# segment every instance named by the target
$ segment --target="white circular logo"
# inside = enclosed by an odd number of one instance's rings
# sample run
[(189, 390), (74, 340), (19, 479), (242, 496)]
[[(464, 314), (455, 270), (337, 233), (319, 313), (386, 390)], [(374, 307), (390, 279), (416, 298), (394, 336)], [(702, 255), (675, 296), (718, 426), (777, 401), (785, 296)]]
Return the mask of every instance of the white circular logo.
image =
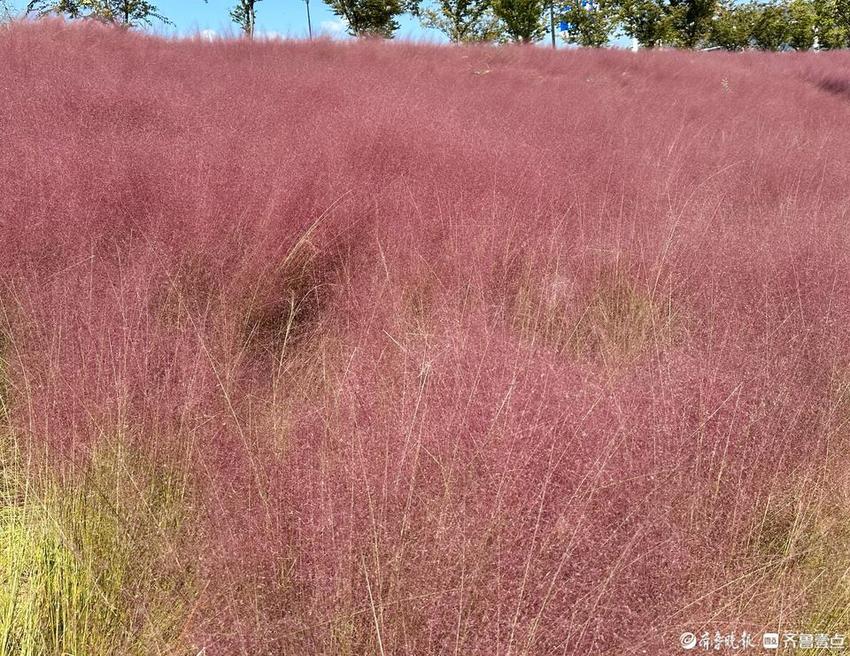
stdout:
[(691, 632), (684, 632), (680, 637), (680, 644), (683, 649), (688, 650), (693, 649), (697, 644), (697, 638), (695, 634)]

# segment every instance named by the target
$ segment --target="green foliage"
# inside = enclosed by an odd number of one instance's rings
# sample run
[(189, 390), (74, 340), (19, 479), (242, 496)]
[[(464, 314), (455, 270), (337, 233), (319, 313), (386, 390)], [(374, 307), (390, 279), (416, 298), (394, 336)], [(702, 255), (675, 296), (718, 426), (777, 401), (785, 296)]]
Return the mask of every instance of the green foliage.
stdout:
[(652, 48), (667, 44), (673, 44), (678, 41), (671, 11), (667, 5), (656, 0), (622, 0), (618, 7), (618, 20), (625, 35), (636, 39), (642, 47)]
[(808, 0), (790, 0), (787, 6), (787, 17), (789, 26), (788, 39), (789, 45), (798, 50), (809, 50), (814, 46), (816, 35), (818, 18), (814, 4)]
[(591, 7), (583, 7), (579, 4), (571, 5), (569, 9), (561, 14), (562, 19), (568, 22), (573, 27), (565, 34), (568, 42), (587, 47), (601, 47), (607, 44), (618, 20), (618, 6), (610, 0), (597, 0)]
[(695, 48), (706, 44), (712, 32), (714, 22), (723, 11), (716, 0), (621, 0), (618, 4), (618, 20), (625, 35), (636, 38), (643, 47), (674, 46), (688, 48)]
[(484, 42), (497, 40), (503, 31), (503, 27), (493, 11), (491, 0), (437, 0), (433, 5), (426, 8), (419, 14), (420, 21), (424, 27), (441, 30), (453, 42)]
[(703, 44), (711, 29), (712, 20), (717, 10), (718, 0), (670, 0), (668, 11), (676, 34), (676, 44), (686, 48), (694, 48)]
[(742, 50), (751, 46), (754, 25), (758, 17), (756, 8), (753, 4), (739, 5), (729, 1), (724, 3), (718, 8), (718, 12), (712, 24), (709, 40), (711, 45), (731, 50)]
[(828, 48), (844, 47), (848, 32), (841, 27), (840, 21), (835, 18), (837, 12), (835, 0), (773, 0), (767, 3), (749, 2), (745, 4), (725, 3), (720, 7), (713, 23), (709, 39), (710, 44), (732, 50), (754, 47), (764, 50), (777, 50), (788, 47), (798, 50), (807, 50), (816, 46)]
[(546, 27), (543, 15), (547, 5), (541, 0), (493, 0), (493, 12), (500, 19), (504, 26), (504, 32), (509, 38), (517, 42), (528, 43), (538, 40), (546, 33)]
[(376, 37), (391, 38), (399, 26), (397, 18), (406, 11), (416, 12), (416, 4), (404, 4), (402, 0), (324, 0), (333, 13), (347, 22), (349, 35), (360, 37)]
[(234, 23), (236, 23), (247, 37), (252, 38), (255, 30), (256, 16), (255, 4), (262, 0), (239, 0), (239, 2), (235, 7), (231, 9), (230, 16)]
[(757, 47), (763, 50), (778, 50), (788, 43), (790, 34), (788, 20), (784, 7), (776, 1), (760, 6), (756, 9), (756, 18), (753, 25), (753, 41)]
[(42, 17), (52, 13), (64, 15), (70, 18), (80, 18), (82, 2), (78, 0), (31, 0), (28, 4), (25, 10), (25, 14), (35, 13)]
[(171, 23), (166, 17), (159, 13), (156, 5), (146, 0), (31, 0), (26, 7), (26, 13), (35, 13), (40, 16), (54, 13), (64, 15), (70, 18), (92, 18), (128, 26), (134, 26), (140, 24), (150, 24), (153, 18), (166, 23)]
[(811, 0), (816, 18), (816, 28), (817, 36), (820, 47), (827, 49), (850, 47), (850, 0)]
[(777, 50), (788, 47), (800, 50), (808, 50), (818, 45), (825, 48), (838, 48), (850, 45), (850, 0), (770, 0), (763, 2), (753, 0), (743, 3), (731, 0), (624, 0), (618, 0), (616, 20), (626, 36), (636, 38), (643, 47), (655, 47), (665, 45), (687, 48), (709, 46), (738, 50), (754, 47), (766, 50)]

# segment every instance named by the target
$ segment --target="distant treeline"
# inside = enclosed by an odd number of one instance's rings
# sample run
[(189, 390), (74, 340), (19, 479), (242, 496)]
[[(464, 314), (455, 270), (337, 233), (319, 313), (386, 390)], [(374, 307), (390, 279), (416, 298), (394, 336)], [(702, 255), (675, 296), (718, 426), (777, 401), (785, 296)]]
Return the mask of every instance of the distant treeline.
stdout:
[[(442, 31), (452, 42), (535, 42), (550, 35), (554, 43), (556, 35), (568, 42), (584, 46), (601, 47), (619, 37), (625, 37), (646, 48), (666, 47), (783, 50), (835, 49), (850, 47), (850, 0), (777, 0), (738, 2), (731, 0), (323, 0), (346, 24), (351, 35), (391, 38), (399, 27), (398, 18), (406, 13), (418, 18), (424, 26)], [(62, 14), (70, 18), (96, 18), (129, 26), (148, 23), (153, 19), (168, 22), (153, 3), (146, 0), (33, 0), (26, 6), (26, 13), (32, 15)], [(254, 34), (257, 0), (240, 0), (231, 9), (231, 18), (249, 38)], [(305, 0), (306, 8), (309, 16), (309, 0)]]

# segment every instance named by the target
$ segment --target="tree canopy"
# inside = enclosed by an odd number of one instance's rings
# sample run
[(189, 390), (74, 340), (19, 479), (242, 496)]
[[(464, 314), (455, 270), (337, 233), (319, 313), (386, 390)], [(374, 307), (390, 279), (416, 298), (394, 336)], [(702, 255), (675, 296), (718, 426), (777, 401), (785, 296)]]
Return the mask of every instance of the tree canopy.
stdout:
[(433, 4), (416, 12), (423, 26), (429, 28), (437, 29), (444, 33), (454, 43), (489, 41), (497, 40), (504, 29), (493, 10), (491, 0), (438, 0)]
[(529, 43), (540, 39), (546, 32), (546, 28), (543, 13), (548, 5), (542, 0), (492, 0), (493, 13), (501, 20), (505, 34), (511, 39), (518, 42)]
[[(536, 42), (555, 29), (553, 22), (561, 23), (560, 37), (565, 41), (582, 46), (601, 47), (617, 37), (633, 38), (644, 48), (665, 47), (781, 50), (833, 49), (850, 47), (850, 0), (630, 0), (453, 0), (324, 0), (334, 14), (344, 21), (351, 36), (392, 38), (399, 27), (399, 18), (406, 13), (418, 18), (424, 27), (440, 30), (454, 43), (490, 41)], [(59, 14), (71, 18), (93, 18), (126, 26), (149, 24), (154, 20), (169, 22), (151, 0), (29, 0), (25, 13), (38, 15)], [(248, 37), (253, 36), (256, 24), (256, 0), (236, 0), (230, 11), (231, 18)], [(0, 0), (0, 18), (10, 18), (9, 0)]]
[(167, 23), (171, 22), (160, 13), (155, 5), (147, 0), (31, 0), (25, 10), (27, 14), (34, 13), (42, 16), (53, 13), (67, 16), (71, 18), (94, 18), (108, 22), (130, 26), (141, 24), (150, 24), (154, 19)]
[(348, 33), (353, 36), (363, 37), (365, 36), (391, 38), (399, 27), (398, 17), (407, 11), (416, 12), (417, 6), (412, 3), (406, 3), (402, 0), (324, 0), (333, 13), (344, 20), (348, 26)]
[(254, 34), (256, 19), (256, 11), (255, 4), (262, 0), (239, 0), (238, 4), (231, 9), (230, 14), (231, 18), (240, 28), (247, 37), (252, 38)]

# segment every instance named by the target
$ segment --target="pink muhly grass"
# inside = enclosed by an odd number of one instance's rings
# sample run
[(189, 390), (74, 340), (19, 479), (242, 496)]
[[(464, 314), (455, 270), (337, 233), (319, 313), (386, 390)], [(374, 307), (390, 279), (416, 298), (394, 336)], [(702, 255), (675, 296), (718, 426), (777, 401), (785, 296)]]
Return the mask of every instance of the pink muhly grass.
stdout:
[(846, 53), (789, 55), (646, 52), (546, 52), (525, 48), (442, 48), (411, 44), (169, 41), (89, 25), (17, 24), (0, 34), (0, 249), (0, 334), (10, 430), (40, 464), (79, 467), (100, 442), (120, 433), (152, 462), (183, 472), (191, 539), (178, 542), (193, 584), (181, 589), (186, 641), (208, 654), (586, 654), (675, 653), (680, 630), (763, 627), (812, 617), (819, 599), (790, 594), (794, 577), (823, 570), (819, 562), (769, 547), (765, 517), (791, 512), (817, 526), (836, 497), (847, 499), (847, 474), (834, 464), (847, 454), (850, 298), (846, 220), (850, 186)]

